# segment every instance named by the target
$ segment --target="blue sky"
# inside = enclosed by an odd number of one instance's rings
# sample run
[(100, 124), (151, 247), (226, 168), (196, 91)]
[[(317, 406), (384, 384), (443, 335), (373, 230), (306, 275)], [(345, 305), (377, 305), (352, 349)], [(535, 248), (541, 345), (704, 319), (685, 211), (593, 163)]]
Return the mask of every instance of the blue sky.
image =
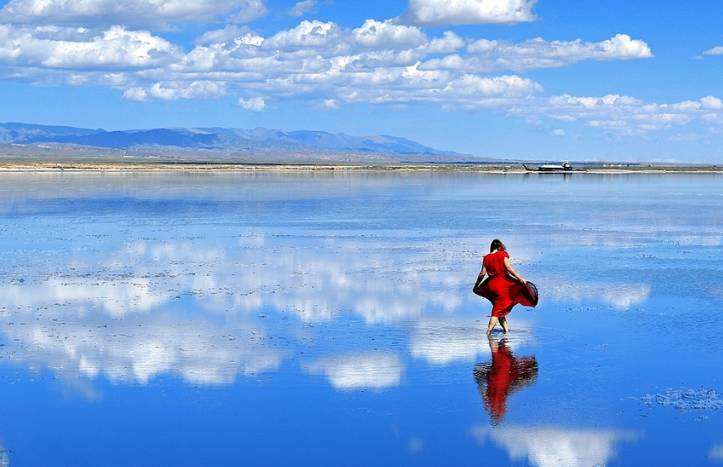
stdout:
[(723, 162), (723, 5), (717, 0), (691, 2), (617, 1), (573, 3), (556, 0), (421, 0), (377, 1), (308, 0), (302, 1), (260, 0), (88, 0), (80, 3), (61, 0), (0, 0), (0, 120), (118, 129), (160, 127), (265, 127), (287, 129), (316, 129), (355, 134), (390, 134), (408, 137), (433, 146), (485, 156), (563, 159), (664, 160), (707, 162)]

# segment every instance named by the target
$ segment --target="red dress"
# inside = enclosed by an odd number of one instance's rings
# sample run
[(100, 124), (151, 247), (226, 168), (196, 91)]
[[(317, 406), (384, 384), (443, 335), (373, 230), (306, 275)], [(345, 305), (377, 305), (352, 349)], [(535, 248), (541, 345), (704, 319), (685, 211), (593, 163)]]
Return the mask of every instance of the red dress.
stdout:
[(483, 263), (489, 278), (483, 282), (479, 288), (478, 294), (488, 299), (493, 304), (492, 315), (499, 318), (504, 317), (508, 314), (516, 304), (531, 307), (537, 304), (533, 303), (528, 291), (527, 285), (513, 279), (508, 275), (504, 263), (505, 258), (509, 257), (508, 253), (502, 249), (484, 256)]

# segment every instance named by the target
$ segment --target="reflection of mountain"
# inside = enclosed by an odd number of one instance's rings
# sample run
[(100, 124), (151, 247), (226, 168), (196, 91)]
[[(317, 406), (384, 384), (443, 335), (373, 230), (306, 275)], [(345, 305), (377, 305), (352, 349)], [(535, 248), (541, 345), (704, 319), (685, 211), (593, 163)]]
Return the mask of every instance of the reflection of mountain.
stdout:
[(526, 460), (532, 465), (540, 467), (584, 467), (606, 465), (616, 456), (616, 444), (622, 441), (629, 441), (634, 440), (635, 436), (627, 432), (608, 430), (567, 429), (552, 427), (518, 427), (491, 428), (475, 427), (471, 431), (480, 443), (484, 443), (488, 437), (498, 444), (504, 447), (513, 461), (521, 461)]
[(533, 383), (536, 379), (538, 371), (538, 365), (534, 356), (516, 358), (507, 345), (506, 338), (496, 341), (490, 337), (489, 342), (492, 362), (477, 364), (474, 368), (474, 377), (484, 400), (486, 407), (490, 413), (492, 424), (496, 425), (503, 419), (507, 406), (507, 400), (511, 393)]
[(323, 373), (336, 389), (346, 389), (367, 388), (378, 389), (396, 386), (400, 384), (403, 367), (401, 360), (394, 354), (384, 352), (352, 354), (321, 359), (308, 366), (308, 372), (312, 374)]

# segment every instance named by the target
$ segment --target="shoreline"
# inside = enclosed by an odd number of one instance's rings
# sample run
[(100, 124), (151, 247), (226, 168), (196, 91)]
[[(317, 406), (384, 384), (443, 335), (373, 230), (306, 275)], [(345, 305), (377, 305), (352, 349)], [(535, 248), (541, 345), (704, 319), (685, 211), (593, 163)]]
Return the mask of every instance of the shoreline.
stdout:
[(0, 161), (0, 173), (41, 172), (102, 172), (120, 173), (125, 172), (176, 172), (187, 173), (242, 172), (246, 173), (257, 172), (448, 172), (508, 174), (567, 175), (610, 174), (723, 174), (723, 166), (691, 166), (657, 165), (630, 167), (593, 167), (565, 172), (561, 171), (541, 172), (527, 170), (515, 164), (373, 164), (257, 163), (175, 162), (147, 162), (143, 163), (133, 162), (21, 162)]

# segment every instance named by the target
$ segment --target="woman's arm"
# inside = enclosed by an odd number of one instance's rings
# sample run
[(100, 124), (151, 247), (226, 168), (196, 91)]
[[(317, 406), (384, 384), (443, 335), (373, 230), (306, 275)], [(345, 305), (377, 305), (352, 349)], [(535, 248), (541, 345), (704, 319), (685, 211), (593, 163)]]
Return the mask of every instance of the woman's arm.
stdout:
[(527, 280), (514, 270), (508, 257), (504, 257), (504, 264), (508, 273), (513, 277), (520, 281), (521, 282), (526, 284)]

